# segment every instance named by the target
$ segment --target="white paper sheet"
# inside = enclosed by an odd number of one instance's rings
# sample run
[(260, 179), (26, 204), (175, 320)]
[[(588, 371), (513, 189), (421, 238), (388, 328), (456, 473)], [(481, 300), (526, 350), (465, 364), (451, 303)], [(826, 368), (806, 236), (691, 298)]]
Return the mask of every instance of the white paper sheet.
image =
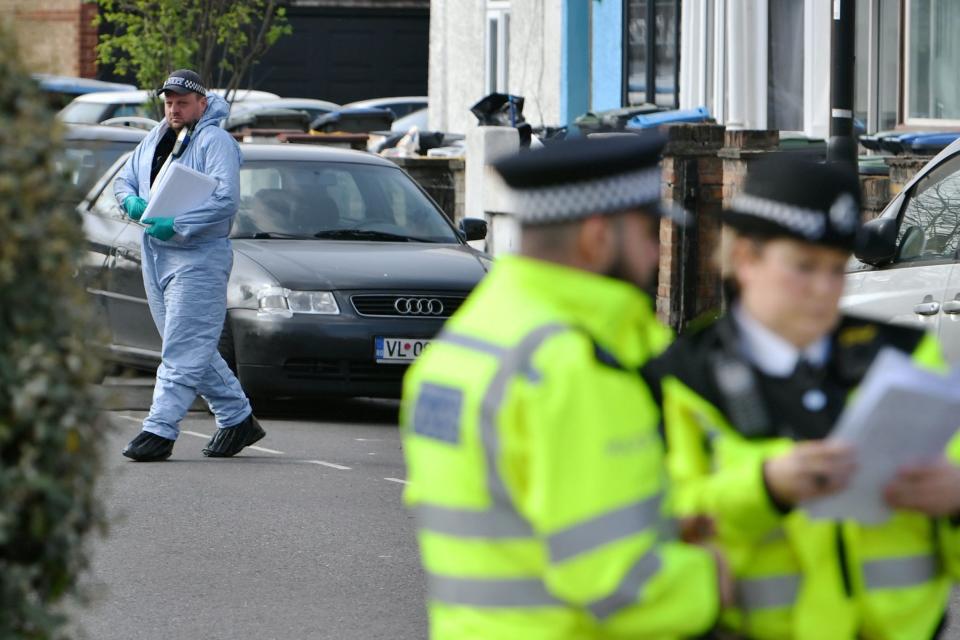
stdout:
[(150, 199), (141, 220), (153, 217), (174, 217), (191, 210), (195, 209), (211, 196), (217, 185), (217, 180), (201, 173), (178, 162), (172, 162), (158, 179), (153, 194)]
[(855, 448), (858, 467), (848, 487), (842, 492), (806, 503), (801, 507), (814, 519), (851, 519), (867, 524), (878, 524), (886, 521), (892, 513), (883, 500), (883, 490), (902, 465), (935, 459), (942, 455), (946, 446), (960, 424), (960, 369), (946, 376), (917, 368), (905, 353), (892, 349), (885, 349), (875, 360), (851, 404), (841, 416), (829, 438), (851, 443)]

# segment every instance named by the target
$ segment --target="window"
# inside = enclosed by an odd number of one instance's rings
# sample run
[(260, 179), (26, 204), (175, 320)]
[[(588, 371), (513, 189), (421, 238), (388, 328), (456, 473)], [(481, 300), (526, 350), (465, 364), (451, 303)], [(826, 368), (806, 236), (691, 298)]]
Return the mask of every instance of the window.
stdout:
[(898, 106), (900, 67), (900, 0), (857, 0), (856, 13), (856, 63), (855, 116), (869, 133), (894, 129), (900, 120)]
[(785, 131), (799, 131), (804, 129), (804, 0), (769, 0), (768, 27), (769, 40), (767, 124), (767, 128)]
[(627, 105), (635, 105), (647, 102), (672, 109), (679, 106), (677, 89), (679, 28), (679, 2), (675, 0), (626, 0), (625, 68), (626, 74), (626, 91), (625, 101)]
[(906, 22), (906, 89), (905, 93), (906, 121), (920, 124), (929, 120), (960, 120), (960, 79), (957, 74), (957, 69), (960, 64), (960, 40), (957, 36), (956, 27), (960, 22), (960, 4), (954, 0), (910, 0), (907, 5)]
[(509, 21), (510, 15), (509, 2), (489, 1), (487, 7), (486, 34), (486, 93), (508, 93), (509, 43)]
[(960, 239), (960, 156), (956, 156), (927, 175), (917, 183), (904, 209), (899, 230), (897, 262), (908, 262), (955, 260)]

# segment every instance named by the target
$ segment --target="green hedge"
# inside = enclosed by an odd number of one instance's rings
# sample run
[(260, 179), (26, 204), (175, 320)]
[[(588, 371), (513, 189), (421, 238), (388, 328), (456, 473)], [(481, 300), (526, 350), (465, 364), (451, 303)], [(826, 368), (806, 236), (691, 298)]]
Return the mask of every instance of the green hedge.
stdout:
[(0, 28), (0, 638), (61, 638), (64, 633), (60, 609), (86, 563), (83, 535), (102, 523), (101, 511), (93, 492), (102, 429), (92, 393), (98, 365), (87, 346), (95, 336), (83, 290), (75, 275), (86, 250), (77, 215), (57, 202), (67, 183), (57, 173), (54, 162), (58, 148), (58, 125), (30, 78), (19, 65), (12, 37)]

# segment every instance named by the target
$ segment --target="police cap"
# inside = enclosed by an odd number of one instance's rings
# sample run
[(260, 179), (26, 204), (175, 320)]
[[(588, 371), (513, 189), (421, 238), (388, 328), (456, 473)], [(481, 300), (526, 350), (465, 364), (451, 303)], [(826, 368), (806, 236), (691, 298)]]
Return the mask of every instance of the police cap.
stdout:
[(613, 214), (635, 209), (684, 223), (687, 217), (681, 209), (670, 206), (662, 201), (660, 158), (666, 139), (661, 133), (646, 131), (640, 134), (627, 134), (609, 137), (580, 138), (554, 143), (539, 149), (522, 152), (494, 163), (494, 167), (511, 189), (513, 200), (512, 212), (523, 225), (530, 225), (572, 221), (598, 214)]
[(813, 244), (829, 246), (852, 252), (860, 226), (861, 193), (857, 171), (853, 166), (845, 163), (818, 163), (778, 153), (759, 160), (751, 166), (742, 192), (734, 197), (729, 208), (723, 212), (723, 221), (744, 235), (764, 237), (789, 237)]
[(186, 69), (182, 69), (172, 72), (165, 82), (162, 88), (157, 91), (157, 96), (162, 96), (167, 90), (182, 95), (192, 92), (196, 93), (202, 96), (206, 96), (206, 90), (199, 75), (194, 71)]

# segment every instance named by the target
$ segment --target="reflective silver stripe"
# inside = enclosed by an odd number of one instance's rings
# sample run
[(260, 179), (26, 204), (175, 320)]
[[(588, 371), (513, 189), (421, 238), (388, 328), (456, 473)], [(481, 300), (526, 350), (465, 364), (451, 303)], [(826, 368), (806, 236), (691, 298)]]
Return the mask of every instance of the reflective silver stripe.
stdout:
[(561, 562), (609, 543), (634, 535), (659, 524), (662, 496), (658, 494), (641, 501), (581, 523), (549, 536), (547, 540), (551, 562)]
[(736, 586), (736, 600), (739, 607), (747, 611), (791, 606), (795, 602), (800, 586), (800, 576), (795, 574), (748, 579), (738, 579)]
[(930, 554), (914, 556), (867, 561), (863, 563), (862, 570), (865, 585), (868, 590), (891, 588), (901, 588), (915, 586), (931, 581), (937, 577), (939, 570), (936, 558)]
[(489, 385), (482, 400), (480, 421), (481, 437), (484, 448), (487, 472), (487, 484), (493, 498), (515, 510), (499, 470), (498, 456), (499, 450), (499, 435), (496, 425), (496, 419), (499, 412), (510, 381), (517, 373), (524, 372), (530, 377), (530, 360), (537, 349), (546, 339), (558, 333), (568, 330), (564, 325), (553, 324), (542, 326), (534, 330), (522, 339), (517, 345), (502, 356), (500, 366)]
[(451, 344), (490, 355), (499, 358), (504, 356), (508, 349), (502, 346), (471, 336), (450, 331), (443, 331), (434, 342)]
[(613, 615), (619, 611), (638, 602), (642, 588), (660, 569), (662, 562), (658, 554), (654, 552), (648, 552), (632, 567), (615, 590), (613, 594), (588, 605), (587, 609), (599, 620), (603, 620)]
[(549, 594), (541, 580), (535, 578), (503, 579), (462, 578), (428, 574), (428, 596), (431, 600), (448, 604), (478, 607), (526, 607), (563, 606), (562, 602)]
[(481, 511), (421, 504), (415, 508), (421, 530), (465, 538), (486, 538), (491, 539), (530, 538), (534, 536), (530, 524), (512, 510), (504, 508), (500, 505)]

